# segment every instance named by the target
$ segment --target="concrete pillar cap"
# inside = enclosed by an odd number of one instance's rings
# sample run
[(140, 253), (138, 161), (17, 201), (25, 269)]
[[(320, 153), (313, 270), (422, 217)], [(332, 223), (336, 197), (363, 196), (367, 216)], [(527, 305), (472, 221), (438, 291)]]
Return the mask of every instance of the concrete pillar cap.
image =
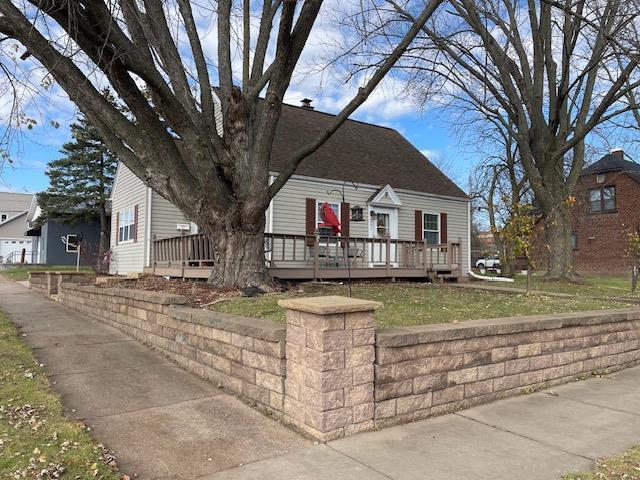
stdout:
[(279, 306), (287, 309), (323, 315), (369, 311), (377, 310), (384, 305), (380, 302), (351, 298), (340, 296), (322, 296), (318, 297), (311, 297), (287, 299), (282, 299), (278, 301)]

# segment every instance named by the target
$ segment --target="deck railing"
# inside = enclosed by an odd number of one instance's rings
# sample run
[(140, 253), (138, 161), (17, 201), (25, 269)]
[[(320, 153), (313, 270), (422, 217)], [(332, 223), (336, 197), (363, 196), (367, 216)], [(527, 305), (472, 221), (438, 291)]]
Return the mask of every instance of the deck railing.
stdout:
[[(408, 268), (429, 271), (459, 268), (461, 251), (459, 242), (431, 245), (422, 242), (384, 238), (324, 236), (320, 235), (275, 234), (265, 234), (265, 263), (270, 268), (312, 268), (316, 270), (331, 268)], [(153, 240), (153, 267), (209, 267), (213, 265), (213, 250), (207, 237), (203, 233)]]

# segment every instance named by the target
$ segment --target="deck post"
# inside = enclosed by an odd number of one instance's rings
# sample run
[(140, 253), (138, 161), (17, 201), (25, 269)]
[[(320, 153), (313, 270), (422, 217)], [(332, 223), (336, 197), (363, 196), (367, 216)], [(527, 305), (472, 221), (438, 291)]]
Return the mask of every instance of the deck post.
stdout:
[(452, 244), (451, 242), (447, 242), (447, 259), (448, 269), (451, 270), (452, 266), (452, 257), (453, 251)]
[[(421, 253), (422, 257), (422, 261), (425, 277), (428, 277), (429, 267), (429, 266), (427, 262), (427, 253), (426, 244), (423, 244), (422, 252)], [(419, 248), (420, 243), (417, 243), (417, 248)]]
[(314, 281), (317, 281), (319, 276), (319, 257), (318, 259), (319, 251), (319, 234), (316, 232), (314, 239), (313, 252), (313, 262), (314, 272), (313, 277), (314, 275)]
[(391, 277), (391, 263), (390, 259), (391, 249), (391, 239), (389, 235), (386, 235), (386, 265), (387, 277)]

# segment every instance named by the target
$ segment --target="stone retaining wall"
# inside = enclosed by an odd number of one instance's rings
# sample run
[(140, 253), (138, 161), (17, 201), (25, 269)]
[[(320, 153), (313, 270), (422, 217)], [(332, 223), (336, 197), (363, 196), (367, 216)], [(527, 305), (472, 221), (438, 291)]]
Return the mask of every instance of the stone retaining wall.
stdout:
[(375, 426), (381, 427), (450, 412), (493, 400), (563, 383), (596, 372), (615, 370), (636, 364), (640, 359), (639, 341), (640, 335), (640, 309), (597, 312), (582, 312), (569, 314), (473, 321), (457, 324), (445, 324), (391, 329), (377, 332), (375, 370)]
[(251, 319), (187, 307), (187, 300), (181, 296), (155, 292), (118, 288), (102, 288), (94, 286), (63, 283), (58, 291), (58, 301), (75, 309), (94, 316), (158, 349), (185, 368), (253, 402), (261, 409), (281, 414), (284, 408), (285, 349), (285, 327), (262, 319)]
[[(640, 363), (640, 308), (631, 309), (508, 318), (374, 330), (374, 310), (380, 306), (375, 302), (333, 297), (280, 301), (287, 311), (287, 326), (256, 318), (247, 318), (190, 308), (184, 297), (157, 292), (62, 283), (58, 290), (57, 301), (99, 318), (163, 352), (183, 367), (232, 391), (318, 439), (325, 441), (367, 430), (412, 421), (567, 382), (599, 372), (613, 371)], [(43, 276), (32, 276), (32, 287), (45, 292)]]
[(59, 287), (62, 283), (89, 284), (95, 283), (96, 275), (92, 273), (64, 271), (46, 271), (42, 272), (29, 272), (29, 282), (31, 288), (49, 296), (58, 294)]
[(46, 295), (49, 295), (49, 280), (46, 272), (29, 272), (29, 284), (30, 288)]

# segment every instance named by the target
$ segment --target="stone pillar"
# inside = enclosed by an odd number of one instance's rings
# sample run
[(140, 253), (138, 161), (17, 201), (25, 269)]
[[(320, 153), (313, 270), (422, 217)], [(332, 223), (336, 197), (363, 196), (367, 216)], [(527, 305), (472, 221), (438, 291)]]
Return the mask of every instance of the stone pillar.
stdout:
[(374, 379), (375, 343), (374, 312), (382, 303), (336, 296), (321, 297), (279, 300), (279, 305), (286, 309), (287, 330), (286, 339), (286, 371), (284, 404), (285, 420), (321, 441), (327, 441), (374, 428)]

